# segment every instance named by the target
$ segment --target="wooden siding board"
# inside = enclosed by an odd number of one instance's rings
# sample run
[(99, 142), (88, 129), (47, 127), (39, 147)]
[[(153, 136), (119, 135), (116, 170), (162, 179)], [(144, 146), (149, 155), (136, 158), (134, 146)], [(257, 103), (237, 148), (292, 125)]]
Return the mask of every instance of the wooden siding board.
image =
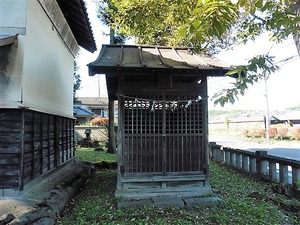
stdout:
[(7, 110), (3, 109), (5, 110), (1, 110), (0, 115), (0, 120), (1, 124), (6, 123), (16, 123), (20, 124), (21, 122), (20, 112), (17, 110)]
[(4, 134), (8, 132), (11, 133), (16, 132), (16, 133), (20, 132), (21, 127), (19, 126), (22, 125), (18, 122), (14, 122), (4, 121), (6, 122), (2, 122), (1, 125), (0, 129), (0, 133)]
[(0, 132), (0, 143), (17, 143), (15, 142), (20, 143), (21, 141), (21, 135), (20, 131), (18, 132), (5, 132), (7, 133)]
[(18, 188), (19, 186), (19, 176), (17, 176), (11, 175), (13, 176), (7, 175), (9, 176), (1, 176), (0, 179), (0, 185), (1, 189), (12, 188)]
[(0, 177), (3, 176), (9, 175), (18, 176), (19, 174), (19, 169), (18, 165), (0, 165)]
[(2, 142), (1, 144), (0, 142), (0, 155), (5, 154), (16, 154), (20, 152), (20, 147), (18, 142), (14, 143), (6, 143)]
[(11, 188), (17, 188), (20, 184), (19, 180), (21, 175), (20, 172), (20, 165), (21, 163), (20, 158), (21, 154), (22, 132), (22, 119), (21, 110), (0, 109), (0, 189)]
[(0, 165), (19, 165), (20, 161), (20, 154), (1, 154), (0, 163)]
[[(14, 188), (19, 187), (21, 190), (23, 185), (15, 181), (16, 177), (7, 177), (5, 176), (15, 175), (23, 180), (24, 184), (41, 175), (61, 165), (56, 159), (61, 155), (63, 158), (63, 163), (75, 156), (74, 151), (74, 131), (73, 127), (74, 123), (73, 119), (65, 118), (58, 116), (27, 110), (1, 110), (0, 112), (0, 119), (1, 123), (0, 130), (0, 170), (1, 168), (0, 179), (3, 181), (0, 185), (0, 189), (9, 188)], [(4, 184), (4, 180), (8, 180), (8, 184)], [(22, 161), (21, 153), (23, 154), (24, 152), (24, 157)], [(24, 116), (22, 120), (22, 112)], [(11, 130), (7, 129), (11, 126)]]

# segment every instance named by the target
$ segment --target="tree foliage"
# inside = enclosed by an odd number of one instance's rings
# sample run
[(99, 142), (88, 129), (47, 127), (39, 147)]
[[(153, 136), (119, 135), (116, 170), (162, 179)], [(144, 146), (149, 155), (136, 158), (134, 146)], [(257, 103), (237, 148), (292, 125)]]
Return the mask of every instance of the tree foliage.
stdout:
[(212, 99), (215, 99), (214, 103), (223, 106), (228, 102), (234, 104), (235, 100), (239, 98), (239, 96), (243, 96), (250, 85), (252, 85), (257, 82), (261, 79), (266, 79), (279, 68), (274, 62), (274, 58), (268, 55), (261, 55), (253, 58), (248, 61), (248, 64), (244, 65), (237, 66), (228, 72), (227, 75), (232, 75), (237, 77), (234, 82), (232, 88), (224, 89), (214, 95)]
[(126, 40), (126, 37), (123, 35), (115, 31), (111, 25), (112, 23), (113, 25), (114, 21), (113, 15), (117, 14), (118, 10), (112, 2), (111, 0), (104, 0), (98, 4), (98, 8), (97, 12), (98, 12), (97, 16), (104, 25), (109, 26), (110, 26), (110, 43), (113, 44), (124, 44)]
[[(290, 35), (294, 35), (298, 32), (297, 27), (300, 18), (295, 15), (293, 8), (297, 3), (297, 0), (209, 0), (109, 0), (110, 4), (105, 10), (113, 20), (109, 20), (108, 23), (118, 33), (127, 36), (132, 36), (136, 38), (138, 44), (148, 44), (176, 46), (187, 46), (194, 47), (196, 51), (214, 54), (223, 49), (226, 49), (240, 43), (246, 43), (250, 40), (255, 40), (256, 37), (266, 32), (270, 35), (270, 41), (279, 42), (285, 39)], [(234, 103), (238, 95), (243, 95), (249, 85), (257, 81), (264, 76), (274, 72), (277, 68), (271, 56), (267, 55), (257, 56), (249, 61), (248, 65), (238, 66), (228, 73), (229, 75), (234, 73), (238, 74), (237, 78), (232, 89), (228, 89), (217, 94), (215, 103), (219, 103), (223, 105), (227, 102)]]
[(79, 67), (75, 59), (74, 64), (74, 70), (73, 85), (73, 99), (77, 98), (76, 97), (76, 91), (80, 89), (81, 84), (81, 80), (80, 75), (78, 72)]

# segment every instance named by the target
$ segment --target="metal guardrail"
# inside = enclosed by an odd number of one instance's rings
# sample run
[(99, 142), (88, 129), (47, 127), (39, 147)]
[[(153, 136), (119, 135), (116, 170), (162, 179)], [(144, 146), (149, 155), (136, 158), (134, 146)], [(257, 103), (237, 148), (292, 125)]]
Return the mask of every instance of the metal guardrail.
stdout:
[(273, 156), (267, 154), (267, 151), (261, 151), (251, 152), (244, 150), (235, 149), (218, 145), (214, 142), (210, 142), (210, 156), (211, 160), (235, 168), (244, 172), (249, 173), (256, 176), (261, 179), (265, 180), (279, 184), (282, 184), (291, 189), (297, 193), (300, 193), (300, 161)]

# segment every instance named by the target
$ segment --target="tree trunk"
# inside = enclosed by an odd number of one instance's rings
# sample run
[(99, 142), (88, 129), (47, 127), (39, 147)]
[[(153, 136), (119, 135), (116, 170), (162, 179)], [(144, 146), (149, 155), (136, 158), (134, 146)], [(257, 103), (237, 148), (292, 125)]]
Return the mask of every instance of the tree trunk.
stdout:
[(110, 29), (110, 42), (111, 46), (113, 44), (115, 44), (115, 37), (114, 34), (115, 36), (115, 32), (111, 27)]

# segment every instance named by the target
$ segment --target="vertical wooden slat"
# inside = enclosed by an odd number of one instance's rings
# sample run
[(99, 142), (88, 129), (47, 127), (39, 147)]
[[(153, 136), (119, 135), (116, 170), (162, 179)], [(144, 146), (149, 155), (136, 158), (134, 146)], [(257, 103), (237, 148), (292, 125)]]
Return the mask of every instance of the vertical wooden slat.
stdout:
[(68, 159), (68, 126), (67, 122), (68, 122), (66, 118), (63, 118), (64, 122), (63, 132), (64, 142), (64, 164)]
[(162, 147), (162, 170), (163, 174), (166, 174), (167, 171), (166, 170), (167, 157), (166, 154), (166, 122), (166, 104), (165, 102), (166, 98), (165, 93), (163, 93), (162, 112), (162, 142), (163, 140)]
[(64, 150), (63, 134), (63, 118), (61, 117), (59, 117), (59, 147), (60, 151), (59, 149), (60, 159), (60, 164), (63, 164)]
[[(135, 159), (134, 148), (135, 148), (134, 143), (134, 137), (132, 136), (131, 138), (132, 144), (130, 148), (128, 150), (131, 154), (131, 166), (129, 167), (133, 168), (131, 170), (132, 174), (135, 170), (134, 171), (135, 163), (134, 164)], [(133, 136), (135, 128), (134, 119), (135, 115), (134, 117), (134, 112), (133, 101), (128, 100), (127, 102), (129, 102), (131, 109), (131, 117), (127, 117), (130, 118), (131, 126), (131, 133)]]
[[(152, 109), (148, 109), (148, 126), (147, 133), (149, 137), (148, 139), (149, 153), (149, 159), (151, 163), (149, 163), (149, 172), (153, 172), (153, 166), (154, 158), (152, 152), (153, 154), (153, 149), (152, 144), (153, 142), (151, 134), (152, 134), (151, 130), (152, 116), (151, 112), (150, 110)], [(149, 107), (151, 107), (151, 102), (149, 102)]]
[(193, 153), (192, 144), (192, 135), (194, 135), (192, 128), (192, 121), (191, 123), (192, 112), (193, 104), (194, 104), (193, 102), (189, 109), (188, 117), (187, 117), (189, 124), (189, 140), (188, 144), (189, 152), (189, 169), (187, 170), (192, 171), (192, 151)]
[(35, 127), (36, 119), (35, 113), (33, 110), (32, 114), (33, 114), (32, 124), (33, 122), (32, 129), (33, 134), (32, 143), (32, 147), (33, 145), (32, 152), (31, 167), (31, 179), (35, 178), (34, 177), (34, 173), (35, 173), (34, 169), (35, 157), (35, 135), (36, 137), (35, 133), (36, 127), (35, 129), (36, 125)]
[(71, 158), (71, 119), (67, 118), (66, 117), (67, 123), (67, 138), (68, 148), (67, 146), (68, 152), (68, 157), (67, 157), (69, 161)]
[(24, 148), (25, 128), (25, 113), (23, 109), (22, 109), (20, 114), (21, 118), (20, 124), (21, 126), (21, 134), (20, 151), (20, 157), (19, 172), (20, 170), (19, 177), (19, 190), (23, 190), (24, 184)]
[(72, 119), (68, 118), (69, 124), (69, 139), (68, 137), (69, 145), (69, 159), (72, 159)]
[(66, 145), (66, 130), (65, 132), (66, 128), (66, 119), (64, 118), (62, 118), (62, 130), (61, 128), (62, 136), (62, 162), (65, 163), (66, 159), (66, 148), (67, 150)]
[(48, 150), (47, 148), (48, 152), (48, 170), (52, 169), (51, 168), (51, 153), (50, 138), (50, 131), (51, 133), (50, 128), (50, 115), (48, 115), (48, 119), (47, 126), (48, 124), (47, 129), (48, 127), (47, 131), (48, 129), (47, 134), (47, 141), (48, 147), (47, 145)]
[(54, 152), (55, 162), (55, 166), (57, 169), (60, 165), (59, 148), (59, 120), (58, 116), (55, 116), (54, 119), (54, 124), (55, 134), (53, 135), (55, 135), (54, 139), (55, 137), (54, 143), (55, 143), (54, 145), (55, 147)]
[[(172, 172), (173, 170), (173, 149), (174, 151), (172, 144), (173, 135), (173, 131), (174, 129), (172, 124), (173, 120), (173, 113), (171, 109), (172, 103), (173, 102), (168, 101), (166, 104), (166, 115), (167, 123), (166, 127), (167, 141), (167, 147), (166, 151), (167, 159), (167, 172)], [(168, 100), (171, 98), (167, 94), (166, 99)]]
[(75, 119), (73, 119), (72, 122), (72, 133), (71, 131), (72, 139), (72, 157), (75, 157), (75, 133), (74, 129), (75, 123)]
[(65, 140), (66, 142), (66, 161), (70, 160), (69, 159), (70, 146), (68, 145), (70, 144), (69, 141), (69, 127), (70, 129), (69, 119), (67, 118), (65, 118), (65, 126), (66, 132), (65, 130), (66, 136)]
[(140, 146), (140, 168), (139, 172), (145, 172), (143, 171), (144, 167), (143, 156), (144, 155), (143, 142), (142, 144), (143, 140), (143, 136), (142, 138), (143, 130), (143, 114), (142, 116), (143, 101), (140, 101), (139, 106), (138, 104), (138, 108), (139, 112), (138, 111), (139, 117), (139, 124), (140, 128), (139, 130), (140, 138), (139, 142)]
[(64, 161), (65, 163), (68, 159), (68, 126), (67, 122), (68, 122), (66, 118), (63, 118), (64, 120), (63, 137), (64, 136)]
[(153, 171), (154, 172), (158, 171), (156, 169), (157, 162), (156, 161), (156, 148), (157, 142), (155, 134), (156, 134), (156, 117), (155, 104), (154, 106), (155, 102), (153, 102), (154, 111), (152, 112), (153, 118), (153, 126), (152, 131), (153, 129), (152, 133), (154, 134), (153, 149), (153, 156), (154, 160)]
[(43, 174), (43, 166), (44, 162), (43, 147), (43, 115), (40, 113), (39, 112), (40, 116), (40, 121), (39, 125), (40, 133), (40, 138), (39, 143), (40, 141), (40, 147), (39, 152), (40, 150), (40, 163), (39, 167), (40, 165), (39, 171), (40, 169), (40, 174)]

